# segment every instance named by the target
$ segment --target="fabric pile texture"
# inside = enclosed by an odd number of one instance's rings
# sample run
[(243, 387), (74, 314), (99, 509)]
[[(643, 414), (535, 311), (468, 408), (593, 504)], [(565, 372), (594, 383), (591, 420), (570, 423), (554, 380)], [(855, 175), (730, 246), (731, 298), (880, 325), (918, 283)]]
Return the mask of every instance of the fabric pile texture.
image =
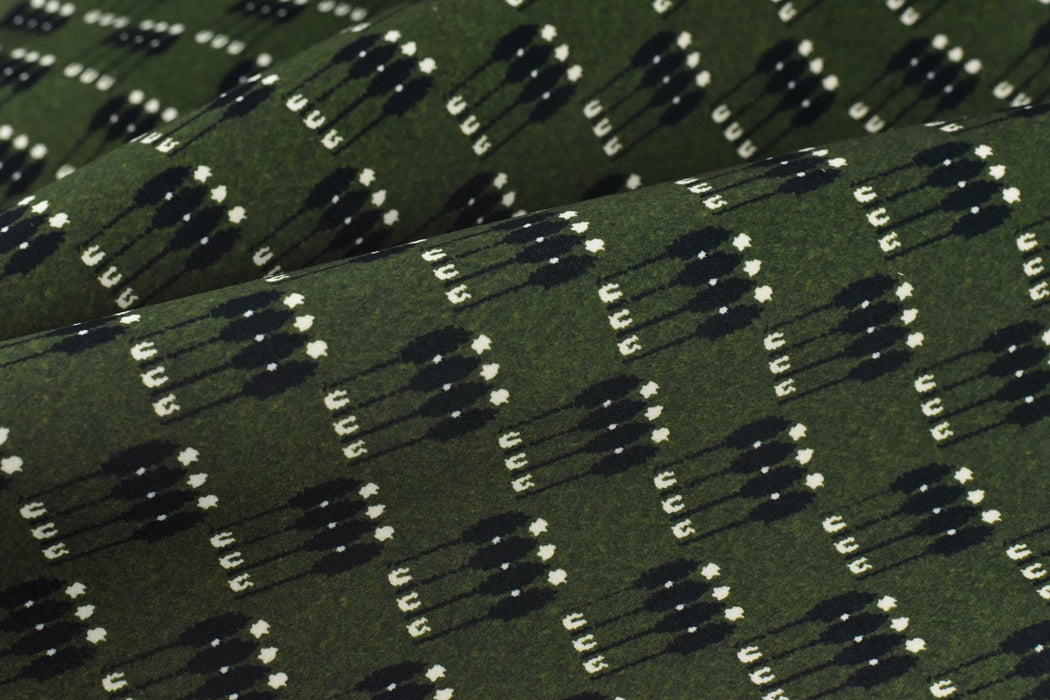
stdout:
[(1050, 3), (1045, 0), (418, 0), (0, 0), (0, 698), (155, 698), (448, 700), (452, 698), (585, 700), (1050, 697), (1050, 227)]

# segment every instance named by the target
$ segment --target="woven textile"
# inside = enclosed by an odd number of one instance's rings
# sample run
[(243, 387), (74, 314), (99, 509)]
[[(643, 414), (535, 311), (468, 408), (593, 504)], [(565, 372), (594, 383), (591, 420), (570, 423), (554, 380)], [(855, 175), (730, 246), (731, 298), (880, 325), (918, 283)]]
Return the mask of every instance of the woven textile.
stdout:
[(1050, 497), (1043, 483), (1050, 458), (1050, 286), (1043, 245), (1050, 241), (1046, 148), (1050, 138), (1050, 10), (1044, 2), (759, 0), (432, 0), (403, 4), (296, 0), (0, 2), (0, 574), (0, 698), (186, 698), (569, 699), (1050, 697)]

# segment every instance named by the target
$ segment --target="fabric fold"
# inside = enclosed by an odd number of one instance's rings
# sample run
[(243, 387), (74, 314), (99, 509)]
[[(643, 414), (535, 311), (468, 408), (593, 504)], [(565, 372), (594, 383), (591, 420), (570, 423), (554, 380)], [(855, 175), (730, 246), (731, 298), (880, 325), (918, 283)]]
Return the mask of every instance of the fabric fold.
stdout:
[(1037, 553), (1045, 548), (1043, 473), (1050, 401), (1049, 332), (1039, 257), (1047, 197), (1027, 156), (1050, 128), (1045, 110), (1034, 109), (910, 128), (527, 215), (368, 255), (190, 297), (0, 344), (0, 506), (8, 566), (0, 575), (4, 684), (14, 696), (321, 697), (335, 696), (625, 698), (833, 696), (944, 697), (966, 692), (1004, 698), (1040, 695), (1046, 592)]
[[(227, 7), (159, 4), (129, 23), (101, 42), (108, 55), (137, 57), (136, 42), (158, 32), (158, 16), (183, 14), (253, 35), (259, 26), (271, 29), (244, 51), (281, 36), (273, 19), (281, 8), (293, 13), (302, 37), (314, 37), (324, 17), (349, 24), (338, 34), (283, 61), (239, 68), (222, 79), (223, 93), (203, 108), (167, 122), (141, 104), (75, 117), (46, 109), (100, 100), (98, 85), (83, 85), (87, 59), (52, 64), (22, 98), (13, 92), (7, 133), (13, 148), (41, 138), (20, 133), (27, 118), (48, 129), (46, 169), (58, 168), (72, 144), (108, 139), (112, 125), (135, 125), (136, 138), (57, 182), (25, 192), (25, 168), (9, 174), (8, 194), (17, 204), (0, 215), (0, 307), (6, 309), (0, 336), (8, 338), (394, 245), (518, 214), (725, 167), (753, 158), (911, 123), (993, 111), (1031, 101), (1025, 77), (1037, 64), (1044, 10), (1038, 3), (1017, 3), (1006, 20), (999, 9), (975, 0), (925, 12), (879, 3), (844, 9), (814, 1), (807, 10), (771, 2), (733, 6), (709, 2), (574, 3), (445, 0), (388, 7), (369, 23), (346, 3), (251, 2)], [(151, 66), (208, 64), (220, 31), (186, 26), (168, 49), (111, 89), (140, 97), (131, 84)], [(77, 12), (52, 40), (73, 32), (89, 44), (102, 19)], [(181, 90), (198, 95), (205, 91), (191, 80)]]

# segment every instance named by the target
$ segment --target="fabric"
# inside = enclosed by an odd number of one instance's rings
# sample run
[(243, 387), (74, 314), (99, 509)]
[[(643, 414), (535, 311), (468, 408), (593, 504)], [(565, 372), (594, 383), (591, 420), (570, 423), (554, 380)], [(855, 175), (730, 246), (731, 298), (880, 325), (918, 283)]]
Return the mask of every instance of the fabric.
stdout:
[(1050, 427), (1050, 287), (1043, 260), (1050, 200), (1045, 187), (1050, 10), (1041, 2), (946, 2), (433, 0), (403, 4), (257, 0), (78, 3), (1, 2), (0, 165), (7, 207), (0, 217), (0, 698), (649, 698), (1050, 697), (1047, 456)]

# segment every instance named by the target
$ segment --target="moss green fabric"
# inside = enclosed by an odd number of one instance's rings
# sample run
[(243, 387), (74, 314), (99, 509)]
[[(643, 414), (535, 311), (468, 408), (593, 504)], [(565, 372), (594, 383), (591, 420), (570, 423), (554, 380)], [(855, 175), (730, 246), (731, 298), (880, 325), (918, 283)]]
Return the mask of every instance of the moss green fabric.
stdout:
[[(8, 3), (0, 46), (57, 57), (40, 78), (0, 105), (0, 136), (14, 156), (0, 229), (0, 698), (553, 698), (557, 699), (1050, 697), (1047, 459), (1050, 455), (1050, 286), (1043, 261), (1050, 201), (1045, 184), (1050, 114), (1044, 103), (1050, 10), (1040, 2), (601, 2), (434, 0), (409, 5), (247, 1), (226, 5), (173, 1), (145, 5), (75, 6), (55, 30), (27, 30), (29, 13), (63, 17), (64, 3)], [(185, 26), (166, 49), (139, 62), (123, 31), (156, 32), (158, 22)], [(141, 111), (96, 122), (111, 91)], [(171, 120), (145, 107), (147, 94), (181, 105)], [(104, 64), (112, 89), (77, 77)], [(276, 59), (254, 73), (238, 63), (266, 52)]]
[[(265, 1), (210, 8), (193, 23), (194, 3), (160, 3), (112, 34), (146, 26), (144, 42), (160, 21), (186, 26), (170, 47), (106, 91), (82, 83), (88, 70), (113, 76), (137, 56), (134, 36), (118, 48), (84, 13), (53, 33), (56, 61), (23, 97), (11, 86), (11, 135), (46, 145), (48, 169), (78, 163), (119, 125), (135, 124), (135, 142), (84, 165), (78, 176), (36, 189), (28, 202), (16, 180), (2, 224), (0, 306), (21, 310), (4, 318), (0, 336), (11, 337), (364, 252), (529, 211), (724, 167), (752, 158), (923, 120), (992, 111), (1033, 100), (1030, 74), (1041, 66), (1045, 7), (1030, 1), (1012, 3), (1010, 12), (979, 0), (920, 11), (912, 6), (892, 10), (883, 3), (794, 3), (478, 1), (419, 2), (381, 12), (372, 23), (334, 16), (339, 4)], [(286, 34), (328, 22), (342, 30), (285, 61), (274, 61), (237, 86), (230, 57), (210, 44), (234, 27), (281, 36), (261, 7), (300, 8)], [(172, 94), (182, 116), (169, 122), (148, 113), (145, 104), (157, 93)], [(89, 57), (58, 58), (66, 32), (84, 35)], [(195, 95), (217, 93), (216, 81), (226, 93), (196, 113), (181, 107)], [(109, 92), (130, 96), (138, 89), (147, 102), (110, 111)], [(302, 43), (322, 32), (302, 30)], [(211, 71), (210, 81), (189, 70)]]

